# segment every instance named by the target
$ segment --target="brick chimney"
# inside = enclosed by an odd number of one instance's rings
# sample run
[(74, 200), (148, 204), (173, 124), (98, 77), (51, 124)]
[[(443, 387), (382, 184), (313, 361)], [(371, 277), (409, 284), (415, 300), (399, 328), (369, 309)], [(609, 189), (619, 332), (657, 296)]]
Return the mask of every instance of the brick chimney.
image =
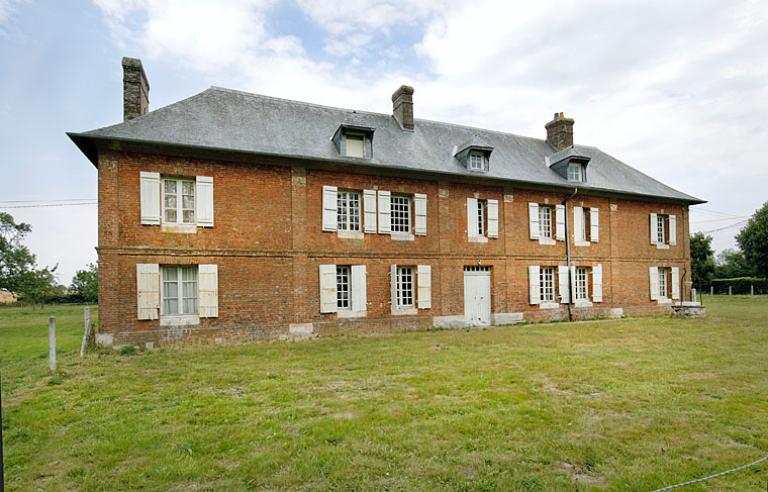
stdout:
[(403, 129), (407, 131), (414, 131), (414, 125), (413, 98), (414, 91), (413, 87), (402, 85), (392, 94), (393, 110), (393, 115)]
[(547, 133), (547, 142), (560, 151), (573, 145), (573, 131), (574, 119), (565, 117), (563, 112), (555, 113), (552, 121), (548, 122), (545, 126)]
[(123, 57), (122, 61), (123, 73), (123, 92), (124, 114), (124, 120), (127, 121), (147, 113), (149, 105), (148, 95), (150, 87), (140, 59)]

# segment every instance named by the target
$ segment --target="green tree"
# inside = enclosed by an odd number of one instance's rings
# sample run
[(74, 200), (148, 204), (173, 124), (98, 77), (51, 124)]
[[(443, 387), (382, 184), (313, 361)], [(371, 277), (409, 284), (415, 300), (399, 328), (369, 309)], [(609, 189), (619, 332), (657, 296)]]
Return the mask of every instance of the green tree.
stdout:
[(724, 250), (717, 255), (717, 265), (715, 274), (717, 278), (733, 278), (754, 276), (756, 273), (754, 266), (747, 260), (742, 252), (738, 250), (729, 248)]
[(708, 284), (714, 275), (716, 268), (714, 253), (711, 244), (712, 240), (712, 236), (705, 236), (702, 232), (698, 232), (691, 235), (690, 241), (692, 268), (692, 276), (693, 286), (699, 289)]
[(766, 202), (750, 219), (745, 227), (736, 235), (736, 240), (747, 262), (753, 266), (756, 274), (764, 277), (768, 277), (768, 202)]
[(72, 280), (72, 283), (70, 288), (73, 294), (79, 297), (87, 303), (94, 303), (98, 302), (98, 266), (94, 263), (87, 265), (86, 269), (78, 270)]

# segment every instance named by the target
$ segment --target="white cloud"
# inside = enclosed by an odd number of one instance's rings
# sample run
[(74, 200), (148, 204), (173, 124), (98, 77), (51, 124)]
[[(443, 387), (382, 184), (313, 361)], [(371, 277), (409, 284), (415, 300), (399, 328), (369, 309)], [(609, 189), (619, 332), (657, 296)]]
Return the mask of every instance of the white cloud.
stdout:
[[(218, 83), (272, 95), (341, 106), (389, 112), (389, 95), (401, 83), (415, 83), (417, 116), (544, 137), (543, 125), (554, 111), (565, 111), (576, 118), (576, 141), (597, 146), (673, 186), (711, 201), (708, 208), (741, 214), (753, 211), (764, 200), (768, 179), (768, 167), (761, 153), (768, 131), (764, 122), (768, 109), (768, 4), (754, 0), (728, 2), (701, 0), (693, 9), (689, 3), (660, 0), (620, 2), (566, 0), (534, 3), (487, 0), (464, 2), (297, 0), (298, 7), (324, 32), (323, 47), (332, 61), (314, 59), (306, 53), (300, 32), (277, 36), (268, 29), (272, 2), (240, 0), (222, 3), (96, 0), (116, 37), (127, 47), (137, 47), (153, 59), (176, 65), (192, 73), (215, 74)], [(409, 53), (423, 64), (380, 71), (381, 58), (404, 64)], [(731, 244), (733, 229), (715, 235), (718, 249)], [(416, 46), (405, 46), (394, 34), (406, 32), (421, 40)], [(387, 47), (376, 54), (368, 48), (374, 40)]]

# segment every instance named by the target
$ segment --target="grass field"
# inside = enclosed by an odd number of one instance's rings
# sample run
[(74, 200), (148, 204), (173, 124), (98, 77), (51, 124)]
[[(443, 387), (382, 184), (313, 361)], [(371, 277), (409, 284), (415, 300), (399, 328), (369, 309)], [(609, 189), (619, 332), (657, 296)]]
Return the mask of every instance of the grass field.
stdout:
[[(39, 310), (0, 309), (0, 365), (2, 369), (6, 483), (10, 490), (205, 490), (293, 489), (524, 490), (612, 490), (645, 491), (736, 466), (768, 454), (768, 298), (706, 298), (710, 316), (704, 320), (645, 319), (493, 328), (481, 331), (441, 331), (374, 337), (321, 339), (302, 343), (268, 342), (231, 346), (160, 350), (129, 355), (100, 351), (81, 361), (76, 355), (82, 331), (82, 307), (67, 307)], [(681, 490), (765, 491), (768, 481), (768, 463), (752, 469)], [(58, 316), (60, 375), (47, 376), (47, 315)]]

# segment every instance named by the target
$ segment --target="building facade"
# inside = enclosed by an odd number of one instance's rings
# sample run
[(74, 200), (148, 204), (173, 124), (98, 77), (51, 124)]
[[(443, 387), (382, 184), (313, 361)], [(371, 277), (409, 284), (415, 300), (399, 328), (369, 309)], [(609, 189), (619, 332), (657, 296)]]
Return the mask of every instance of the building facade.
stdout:
[(149, 113), (149, 85), (139, 60), (124, 59), (124, 123), (70, 136), (98, 170), (100, 310), (100, 343), (107, 345), (166, 343), (189, 338), (238, 339), (301, 337), (356, 332), (374, 333), (443, 327), (480, 326), (544, 320), (631, 316), (665, 312), (673, 302), (691, 300), (688, 206), (703, 202), (659, 183), (596, 148), (573, 144), (573, 120), (559, 113), (546, 125), (547, 139), (537, 139), (413, 118), (413, 89), (404, 85), (393, 94), (393, 115), (331, 108), (216, 88)]

